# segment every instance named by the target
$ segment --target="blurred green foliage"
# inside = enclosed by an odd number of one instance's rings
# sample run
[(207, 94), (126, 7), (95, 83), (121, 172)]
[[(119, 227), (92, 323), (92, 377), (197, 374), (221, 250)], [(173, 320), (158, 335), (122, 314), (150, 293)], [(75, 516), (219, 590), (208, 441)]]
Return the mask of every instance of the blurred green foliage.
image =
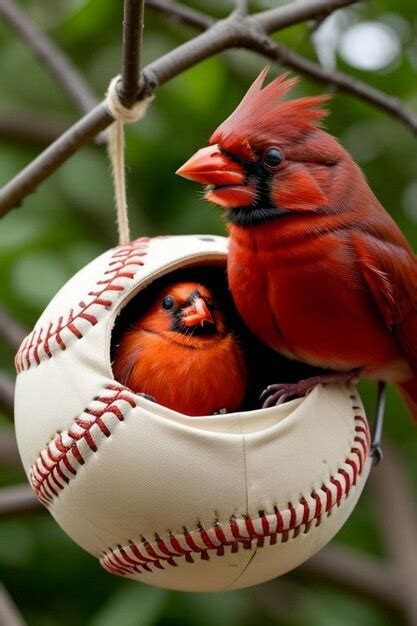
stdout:
[[(0, 525), (0, 575), (31, 626), (117, 626), (224, 625), (287, 624), (297, 626), (381, 626), (400, 622), (366, 601), (329, 588), (305, 585), (302, 601), (289, 612), (292, 617), (284, 621), (249, 591), (220, 594), (183, 594), (154, 589), (113, 578), (100, 569), (96, 561), (71, 542), (47, 515), (2, 521)], [(217, 211), (201, 201), (196, 188), (173, 175), (177, 167), (206, 140), (218, 123), (230, 112), (265, 61), (244, 51), (233, 51), (200, 64), (160, 89), (145, 121), (127, 129), (128, 194), (133, 235), (202, 232), (224, 233), (224, 225)], [(71, 159), (18, 208), (6, 216), (0, 224), (1, 303), (23, 324), (30, 328), (50, 298), (74, 272), (106, 248), (116, 244), (115, 218), (109, 164), (103, 147), (86, 147)], [(353, 97), (335, 94), (327, 128), (343, 142), (363, 168), (375, 192), (417, 249), (417, 169), (415, 139), (399, 122)], [(99, 95), (104, 92), (110, 77), (119, 72), (122, 3), (114, 0), (29, 0), (25, 5), (30, 15), (67, 52)], [(73, 121), (78, 116), (67, 97), (5, 26), (0, 26), (1, 111), (28, 110)], [(367, 6), (348, 12), (350, 21), (388, 19), (397, 25), (402, 51), (394, 63), (380, 72), (357, 72), (338, 59), (338, 67), (402, 99), (408, 106), (417, 108), (416, 6), (414, 0), (375, 0)], [(348, 523), (337, 540), (368, 552), (383, 553), (369, 494), (365, 494)], [(413, 479), (417, 480), (416, 434), (395, 391), (389, 391), (387, 434), (404, 457)], [(169, 23), (147, 10), (144, 46), (145, 62), (151, 61), (193, 35), (190, 29)], [(0, 139), (0, 184), (4, 183), (37, 154), (40, 146)], [(301, 53), (315, 58), (307, 24), (288, 29), (276, 37)], [(0, 468), (0, 485), (23, 481), (23, 471)], [(201, 1), (194, 4), (222, 16), (230, 7), (228, 2)], [(322, 91), (316, 84), (304, 78), (296, 91), (299, 95)], [(1, 367), (12, 372), (12, 353), (0, 344)], [(361, 386), (366, 405), (372, 410), (374, 387), (368, 382)], [(258, 8), (280, 4), (272, 1), (258, 4)]]

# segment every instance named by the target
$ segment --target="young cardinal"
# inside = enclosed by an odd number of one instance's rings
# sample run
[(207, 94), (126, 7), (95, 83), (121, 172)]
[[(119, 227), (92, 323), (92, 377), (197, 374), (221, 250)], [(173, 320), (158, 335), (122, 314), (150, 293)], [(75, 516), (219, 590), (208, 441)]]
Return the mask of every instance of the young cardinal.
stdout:
[(237, 308), (249, 328), (266, 344), (287, 356), (333, 372), (291, 385), (285, 384), (271, 385), (266, 391), (266, 407), (303, 394), (315, 383), (366, 377), (396, 382), (407, 399), (413, 414), (417, 418), (417, 267), (415, 255), (400, 230), (375, 197), (358, 166), (338, 141), (323, 130), (320, 123), (327, 112), (322, 108), (327, 96), (308, 97), (284, 101), (283, 97), (298, 81), (283, 74), (263, 88), (267, 67), (255, 81), (237, 108), (212, 135), (209, 146), (200, 150), (178, 170), (177, 174), (210, 186), (205, 197), (223, 208), (230, 227), (229, 282)]
[(227, 326), (226, 321), (211, 292), (206, 286), (193, 282), (179, 282), (163, 289), (153, 301), (145, 313), (122, 336), (116, 349), (113, 366), (114, 377), (134, 391), (150, 396), (160, 404), (188, 415), (209, 415), (222, 410), (233, 411), (239, 409), (245, 394), (247, 373), (244, 358), (236, 338)]

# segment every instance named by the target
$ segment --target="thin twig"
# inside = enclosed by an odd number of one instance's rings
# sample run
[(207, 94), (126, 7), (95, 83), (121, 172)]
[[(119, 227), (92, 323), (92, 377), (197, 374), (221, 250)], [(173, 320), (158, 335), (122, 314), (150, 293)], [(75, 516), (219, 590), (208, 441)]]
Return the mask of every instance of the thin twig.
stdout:
[(21, 468), (21, 464), (20, 457), (18, 450), (15, 436), (12, 429), (6, 429), (5, 427), (0, 430), (0, 466), (9, 466), (13, 468)]
[(388, 608), (402, 609), (402, 594), (397, 581), (393, 578), (390, 564), (382, 560), (363, 553), (351, 548), (331, 545), (327, 547), (306, 562), (293, 574), (297, 577), (307, 575), (309, 579), (313, 578), (320, 582), (345, 589), (383, 605)]
[(14, 385), (11, 379), (4, 372), (0, 371), (0, 410), (3, 411), (6, 416), (12, 420), (13, 420), (14, 410)]
[(0, 518), (15, 515), (19, 515), (23, 513), (29, 513), (36, 512), (40, 510), (44, 510), (42, 506), (35, 496), (30, 486), (25, 484), (15, 486), (2, 488), (0, 490)]
[[(274, 41), (261, 32), (252, 30), (251, 34), (245, 41), (245, 46), (286, 67), (296, 70), (307, 77), (334, 88), (357, 97), (375, 106), (397, 118), (414, 133), (417, 133), (417, 116), (405, 107), (400, 99), (385, 93), (353, 77), (338, 71), (327, 70), (316, 63), (292, 51), (284, 45)], [(169, 18), (184, 22), (200, 30), (204, 30), (210, 27), (213, 22), (211, 17), (199, 11), (193, 10), (192, 18), (187, 17), (183, 18), (182, 5), (164, 0), (148, 0), (149, 6), (154, 9), (162, 12)]]
[(25, 626), (26, 622), (21, 614), (7, 590), (5, 586), (0, 582), (0, 622), (1, 626)]
[(68, 129), (72, 121), (36, 111), (28, 110), (7, 110), (0, 112), (0, 138), (15, 142), (22, 142), (27, 145), (36, 144), (42, 147), (48, 145), (55, 140)]
[(247, 15), (249, 2), (248, 0), (235, 0), (235, 9), (233, 13), (236, 15), (243, 16)]
[(0, 0), (0, 14), (8, 24), (27, 46), (34, 55), (69, 95), (80, 111), (86, 112), (92, 109), (97, 103), (97, 99), (87, 85), (81, 75), (68, 58), (48, 37), (37, 28), (20, 7), (11, 0)]
[(96, 135), (109, 126), (113, 120), (103, 103), (101, 103), (84, 116), (47, 148), (14, 178), (0, 190), (0, 216), (4, 215), (14, 207), (19, 205), (24, 198), (36, 189), (39, 183), (44, 180), (81, 147), (94, 139)]
[(182, 23), (200, 30), (205, 30), (214, 24), (216, 19), (202, 12), (187, 6), (168, 0), (147, 0), (146, 7), (164, 13), (169, 18), (176, 22)]
[[(11, 209), (16, 206), (65, 161), (75, 152), (112, 123), (113, 119), (102, 102), (75, 124), (0, 190), (0, 216), (5, 214)], [(238, 33), (242, 34), (242, 22), (250, 17), (242, 19), (226, 19), (215, 23), (210, 29), (171, 51), (146, 67), (140, 77), (139, 84), (151, 91), (199, 62), (219, 52), (238, 44), (240, 40)], [(299, 14), (306, 15), (305, 0), (297, 0), (290, 5), (294, 8), (290, 13), (286, 8), (286, 20), (282, 20), (282, 27), (297, 23)], [(321, 0), (321, 7), (317, 7), (318, 1), (306, 3), (314, 5), (315, 12), (310, 10), (309, 18), (324, 11), (329, 0)]]
[(141, 64), (142, 46), (143, 23), (144, 7), (144, 0), (124, 0), (123, 40), (122, 77), (119, 93), (120, 100), (125, 107), (130, 108), (135, 102), (138, 92), (138, 78)]
[(18, 349), (24, 338), (28, 333), (26, 329), (18, 322), (13, 318), (10, 315), (5, 309), (0, 306), (0, 337), (15, 351)]
[[(265, 27), (267, 14), (274, 28), (280, 30), (304, 20), (314, 18), (338, 8), (352, 4), (356, 0), (296, 0), (281, 7), (244, 17), (234, 16), (216, 22), (206, 31), (161, 57), (144, 68), (139, 79), (139, 94), (143, 94), (151, 92), (174, 77), (205, 59), (232, 47), (243, 47), (270, 55), (278, 53), (269, 49), (270, 43), (266, 34), (271, 32), (272, 26)], [(48, 177), (67, 159), (113, 121), (102, 102), (72, 127), (0, 190), (0, 216), (5, 214), (14, 207), (19, 205), (24, 198), (36, 189), (39, 184)], [(394, 108), (397, 108), (396, 116), (400, 118), (397, 106), (393, 106), (391, 98), (381, 93), (379, 97), (381, 106), (385, 96), (388, 100), (386, 109), (394, 115)], [(268, 51), (259, 50), (262, 40)], [(405, 122), (405, 113), (400, 119)], [(358, 95), (360, 88), (355, 88)], [(377, 100), (374, 93), (373, 102)], [(345, 90), (349, 91), (346, 83)]]
[(356, 3), (360, 0), (327, 0), (325, 3), (320, 0), (306, 0), (303, 2), (289, 2), (281, 6), (267, 10), (248, 17), (248, 21), (259, 29), (268, 34), (271, 34), (286, 27), (287, 20), (293, 15), (293, 9), (295, 5), (298, 5), (296, 9), (296, 23), (301, 22), (330, 14), (336, 10)]
[(260, 37), (252, 40), (248, 47), (273, 60), (285, 66), (296, 70), (306, 76), (351, 95), (355, 96), (375, 106), (397, 118), (414, 133), (417, 134), (417, 116), (405, 107), (400, 99), (385, 93), (353, 77), (338, 71), (325, 69), (318, 64), (292, 51), (285, 46), (275, 42), (268, 38)]

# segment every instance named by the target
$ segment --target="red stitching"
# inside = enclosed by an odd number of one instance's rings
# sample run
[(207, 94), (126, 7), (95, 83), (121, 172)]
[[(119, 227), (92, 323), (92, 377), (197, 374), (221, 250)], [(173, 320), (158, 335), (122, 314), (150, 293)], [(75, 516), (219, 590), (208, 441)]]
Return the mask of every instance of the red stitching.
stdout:
[[(149, 238), (142, 237), (127, 245), (115, 248), (103, 277), (98, 280), (94, 288), (89, 292), (85, 300), (80, 301), (76, 310), (72, 309), (65, 315), (61, 316), (55, 321), (51, 321), (45, 326), (36, 327), (23, 341), (15, 357), (15, 366), (18, 373), (38, 365), (44, 360), (52, 358), (53, 354), (59, 350), (65, 350), (70, 343), (83, 337), (89, 328), (97, 324), (100, 314), (110, 307), (119, 294), (125, 290), (127, 286), (126, 281), (133, 280), (136, 272), (144, 263), (142, 259), (147, 253)], [(137, 269), (132, 271), (127, 270), (133, 266)], [(85, 329), (84, 321), (90, 325)], [(120, 279), (124, 280), (124, 284), (120, 284)], [(94, 313), (90, 310), (95, 306)]]
[[(362, 473), (370, 450), (370, 433), (368, 423), (364, 417), (355, 414), (355, 432), (354, 443), (345, 461), (320, 489), (311, 493), (308, 497), (301, 497), (296, 504), (288, 503), (288, 508), (280, 511), (275, 505), (273, 512), (268, 514), (264, 511), (259, 511), (259, 517), (244, 515), (240, 517), (232, 516), (227, 524), (217, 519), (209, 529), (199, 524), (193, 532), (184, 527), (183, 532), (176, 534), (169, 532), (166, 540), (156, 533), (154, 545), (143, 537), (137, 542), (129, 541), (128, 545), (106, 550), (100, 560), (101, 565), (110, 572), (124, 576), (164, 569), (166, 565), (177, 566), (179, 559), (184, 558), (187, 562), (194, 563), (196, 554), (203, 560), (210, 560), (210, 554), (224, 556), (228, 547), (233, 554), (240, 549), (251, 550), (254, 543), (259, 547), (276, 544), (278, 540), (285, 542), (320, 525), (324, 511), (330, 515), (334, 507), (340, 505)], [(57, 435), (41, 453), (30, 471), (30, 481), (40, 501), (48, 505), (77, 474), (79, 468), (96, 451), (101, 441), (101, 435), (110, 436), (116, 425), (124, 419), (123, 409), (136, 407), (135, 397), (127, 388), (115, 383), (107, 386), (74, 422), (69, 430)]]
[(29, 477), (32, 486), (38, 499), (47, 506), (59, 493), (77, 474), (79, 467), (85, 463), (88, 457), (95, 453), (102, 439), (100, 432), (106, 436), (110, 435), (118, 423), (124, 420), (123, 412), (128, 404), (132, 408), (136, 406), (135, 396), (125, 387), (115, 383), (107, 386), (103, 394), (94, 398), (93, 403), (87, 407), (81, 417), (76, 418), (68, 430), (56, 436), (40, 454), (39, 458), (32, 466)]
[[(239, 548), (252, 549), (253, 545), (260, 547), (274, 545), (277, 541), (286, 542), (320, 524), (324, 513), (331, 515), (333, 508), (340, 505), (349, 493), (363, 471), (365, 459), (370, 453), (370, 433), (367, 421), (364, 417), (355, 415), (355, 442), (344, 462), (326, 484), (306, 497), (301, 497), (297, 504), (289, 503), (288, 508), (281, 511), (275, 506), (272, 512), (259, 511), (259, 517), (244, 515), (240, 517), (231, 516), (228, 522), (224, 523), (216, 519), (211, 527), (205, 529), (200, 523), (192, 533), (184, 527), (183, 532), (175, 534), (169, 531), (165, 540), (156, 532), (153, 544), (143, 537), (137, 542), (129, 541), (127, 545), (107, 549), (100, 559), (101, 566), (109, 572), (123, 576), (129, 576), (164, 569), (168, 565), (176, 567), (183, 558), (190, 563), (194, 563), (197, 555), (204, 560), (209, 560), (211, 555), (224, 556), (228, 547), (232, 553), (238, 552)], [(361, 449), (356, 448), (355, 443), (360, 443)], [(358, 401), (354, 395), (353, 400)]]

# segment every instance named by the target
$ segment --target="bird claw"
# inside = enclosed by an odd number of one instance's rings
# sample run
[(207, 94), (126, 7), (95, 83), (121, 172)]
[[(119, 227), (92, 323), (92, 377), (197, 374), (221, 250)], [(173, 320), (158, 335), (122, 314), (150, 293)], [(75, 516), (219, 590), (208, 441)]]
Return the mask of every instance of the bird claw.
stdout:
[(267, 397), (268, 397), (271, 391), (271, 388), (274, 386), (272, 385), (268, 385), (262, 392), (259, 398), (260, 402), (261, 402)]
[(152, 396), (148, 394), (142, 392), (138, 392), (137, 395), (155, 403), (157, 402), (156, 399)]
[(213, 415), (222, 415), (227, 414), (227, 409), (225, 408), (223, 408), (219, 410), (214, 412)]
[(296, 397), (301, 397), (305, 395), (312, 385), (303, 384), (307, 381), (301, 381), (298, 383), (282, 383), (269, 385), (262, 393), (260, 397), (260, 401), (263, 402), (262, 408), (269, 408), (273, 406), (278, 406), (283, 404), (287, 401)]
[(260, 401), (263, 402), (262, 408), (266, 408), (282, 404), (288, 400), (298, 397), (302, 397), (306, 395), (308, 391), (318, 384), (341, 383), (350, 383), (360, 379), (360, 370), (356, 369), (345, 372), (335, 372), (328, 374), (323, 374), (316, 376), (294, 383), (282, 383), (269, 385), (260, 396)]

